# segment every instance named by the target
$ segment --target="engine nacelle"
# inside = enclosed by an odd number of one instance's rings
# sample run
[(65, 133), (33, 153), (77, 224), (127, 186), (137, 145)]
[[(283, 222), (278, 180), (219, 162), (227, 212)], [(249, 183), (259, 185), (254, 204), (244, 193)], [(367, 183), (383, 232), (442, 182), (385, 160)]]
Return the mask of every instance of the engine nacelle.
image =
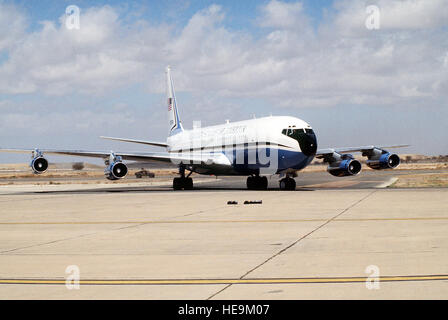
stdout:
[(30, 164), (30, 166), (35, 174), (41, 174), (45, 172), (48, 168), (49, 163), (48, 162), (43, 156), (39, 155), (39, 156), (34, 157)]
[(117, 162), (111, 162), (106, 168), (104, 172), (107, 179), (112, 180), (117, 180), (123, 178), (127, 175), (128, 171), (128, 169), (126, 165), (120, 161), (115, 161)]
[(400, 163), (400, 159), (398, 155), (396, 154), (392, 154), (388, 152), (377, 155), (376, 155), (369, 157), (365, 164), (371, 168), (377, 170), (388, 169), (392, 169), (397, 167)]
[(349, 154), (344, 154), (341, 159), (337, 161), (330, 162), (328, 168), (327, 166), (327, 170), (331, 175), (339, 177), (356, 175), (360, 172), (362, 167), (361, 163), (357, 160), (353, 158), (353, 156)]

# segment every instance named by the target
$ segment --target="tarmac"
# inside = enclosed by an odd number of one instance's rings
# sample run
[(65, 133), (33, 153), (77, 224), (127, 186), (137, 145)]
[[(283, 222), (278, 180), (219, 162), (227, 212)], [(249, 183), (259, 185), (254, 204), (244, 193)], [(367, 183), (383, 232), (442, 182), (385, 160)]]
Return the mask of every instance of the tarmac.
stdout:
[[(448, 188), (388, 189), (397, 173), (372, 174), (366, 173), (361, 177), (337, 180), (327, 174), (313, 173), (297, 178), (297, 191), (278, 191), (276, 180), (272, 180), (268, 191), (244, 191), (245, 179), (224, 177), (216, 179), (208, 177), (195, 177), (195, 191), (171, 191), (171, 181), (153, 183), (143, 182), (114, 185), (99, 184), (23, 185), (0, 186), (0, 299), (448, 299)], [(243, 204), (260, 199), (262, 204)], [(227, 201), (238, 201), (233, 206)], [(75, 277), (79, 270), (79, 283)]]

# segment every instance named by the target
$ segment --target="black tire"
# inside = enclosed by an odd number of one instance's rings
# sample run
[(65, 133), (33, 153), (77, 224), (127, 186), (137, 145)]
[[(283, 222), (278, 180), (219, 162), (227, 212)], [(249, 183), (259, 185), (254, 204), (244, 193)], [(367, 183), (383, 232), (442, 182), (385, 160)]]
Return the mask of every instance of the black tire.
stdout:
[(250, 190), (254, 190), (255, 185), (254, 178), (255, 177), (249, 176), (247, 179), (247, 189)]
[(294, 179), (290, 178), (284, 178), (280, 180), (279, 185), (281, 190), (292, 191), (296, 189), (296, 183)]
[(294, 179), (293, 178), (289, 178), (287, 184), (288, 187), (287, 190), (292, 191), (294, 191), (296, 188), (296, 183)]
[(180, 178), (174, 178), (173, 181), (173, 189), (176, 190), (181, 190), (183, 187), (182, 183), (182, 179)]
[(184, 189), (187, 190), (192, 190), (193, 188), (193, 182), (192, 178), (185, 178), (184, 183)]
[(279, 182), (279, 186), (280, 190), (286, 190), (286, 179), (281, 179)]
[(266, 190), (268, 185), (268, 182), (267, 177), (263, 176), (264, 177), (256, 176), (251, 176), (247, 178), (247, 186), (248, 190)]
[(262, 176), (264, 177), (260, 177), (260, 189), (263, 190), (267, 190), (268, 186), (268, 180), (266, 176)]

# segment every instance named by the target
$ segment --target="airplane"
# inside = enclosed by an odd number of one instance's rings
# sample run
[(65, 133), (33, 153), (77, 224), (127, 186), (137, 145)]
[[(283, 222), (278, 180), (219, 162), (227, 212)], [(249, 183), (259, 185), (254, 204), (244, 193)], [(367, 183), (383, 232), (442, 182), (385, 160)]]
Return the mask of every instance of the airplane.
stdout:
[(102, 158), (106, 166), (104, 172), (107, 179), (116, 180), (124, 178), (129, 170), (123, 161), (152, 162), (171, 162), (179, 168), (179, 176), (173, 179), (173, 190), (193, 190), (192, 173), (220, 176), (247, 176), (247, 190), (266, 190), (268, 186), (268, 176), (279, 175), (279, 186), (281, 190), (295, 190), (297, 173), (311, 163), (314, 158), (321, 159), (328, 164), (327, 170), (331, 175), (339, 177), (356, 175), (360, 173), (362, 165), (351, 153), (360, 152), (367, 158), (366, 163), (370, 168), (378, 170), (396, 168), (400, 163), (400, 157), (384, 148), (401, 148), (409, 145), (397, 145), (388, 147), (366, 146), (342, 148), (318, 149), (316, 135), (309, 123), (293, 116), (272, 116), (235, 122), (227, 122), (223, 124), (203, 128), (197, 125), (190, 130), (184, 129), (180, 117), (169, 65), (166, 69), (167, 92), (168, 136), (165, 142), (151, 141), (101, 136), (101, 138), (117, 141), (166, 148), (165, 152), (111, 152), (76, 150), (26, 149), (0, 149), (1, 152), (31, 153), (32, 159), (30, 166), (34, 174), (41, 174), (48, 170), (49, 163), (45, 155), (61, 155)]

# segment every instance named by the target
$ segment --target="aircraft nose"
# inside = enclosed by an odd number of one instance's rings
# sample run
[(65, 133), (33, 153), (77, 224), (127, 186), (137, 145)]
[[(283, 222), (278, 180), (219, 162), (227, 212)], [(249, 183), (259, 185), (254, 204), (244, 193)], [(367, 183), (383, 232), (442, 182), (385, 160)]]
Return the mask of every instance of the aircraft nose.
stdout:
[(303, 153), (304, 154), (308, 156), (313, 156), (316, 154), (317, 148), (317, 139), (315, 133), (311, 131), (312, 132), (307, 132), (306, 134), (302, 135), (301, 139), (299, 141), (300, 147)]

